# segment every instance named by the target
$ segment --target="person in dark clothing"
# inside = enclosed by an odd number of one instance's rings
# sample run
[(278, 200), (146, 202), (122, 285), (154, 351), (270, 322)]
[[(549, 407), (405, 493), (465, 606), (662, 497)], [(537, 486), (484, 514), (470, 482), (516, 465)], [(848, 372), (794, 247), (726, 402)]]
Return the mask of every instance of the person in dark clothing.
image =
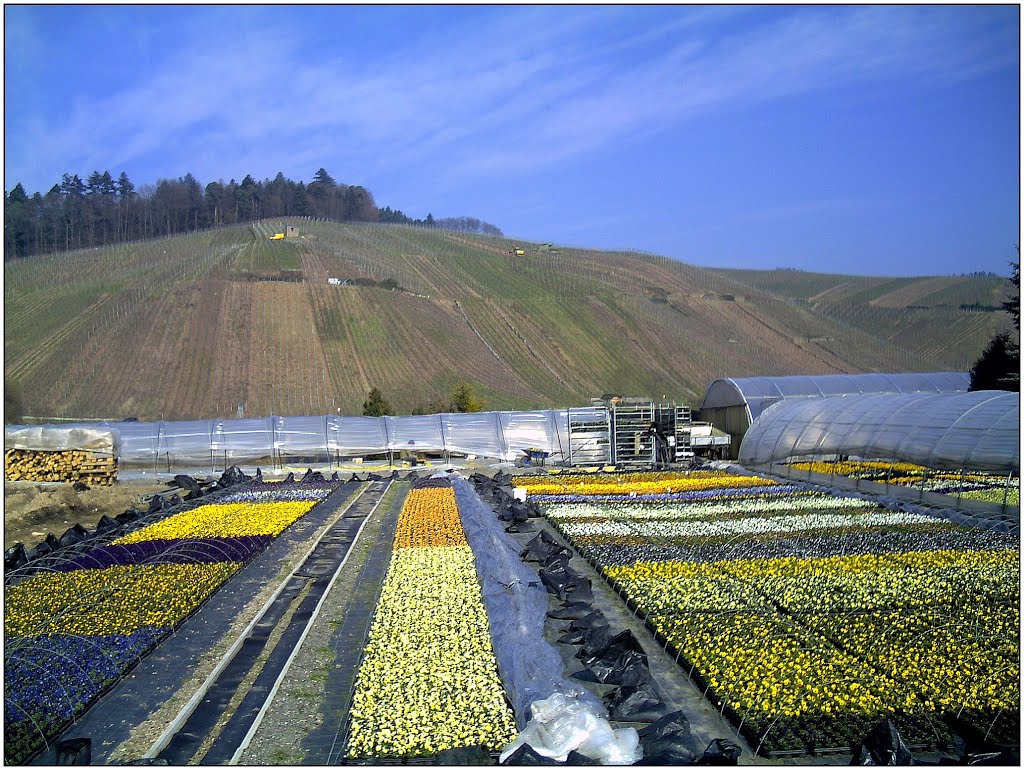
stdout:
[(657, 468), (666, 467), (670, 463), (668, 438), (664, 431), (659, 428), (654, 422), (651, 422), (643, 435), (651, 438), (654, 443), (656, 463)]

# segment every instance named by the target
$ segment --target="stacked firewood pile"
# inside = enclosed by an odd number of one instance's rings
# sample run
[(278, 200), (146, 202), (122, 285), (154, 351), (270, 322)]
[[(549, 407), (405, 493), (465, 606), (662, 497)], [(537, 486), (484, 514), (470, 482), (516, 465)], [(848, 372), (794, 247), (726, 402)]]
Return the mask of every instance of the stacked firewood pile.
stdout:
[(17, 449), (6, 449), (5, 454), (5, 480), (10, 481), (62, 482), (68, 483), (81, 482), (91, 485), (111, 485), (116, 482), (117, 470), (117, 461), (115, 457), (100, 455), (86, 450), (40, 451)]

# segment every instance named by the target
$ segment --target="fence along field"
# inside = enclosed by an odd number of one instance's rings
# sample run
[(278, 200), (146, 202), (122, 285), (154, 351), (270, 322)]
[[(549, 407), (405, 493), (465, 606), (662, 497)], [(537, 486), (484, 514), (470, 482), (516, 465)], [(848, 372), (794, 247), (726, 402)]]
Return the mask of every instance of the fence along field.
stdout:
[[(991, 306), (998, 278), (882, 279), (796, 273), (710, 270), (639, 252), (607, 252), (560, 246), (549, 252), (527, 242), (403, 226), (297, 220), (275, 220), (117, 247), (27, 258), (5, 264), (5, 376), (21, 386), (27, 413), (43, 417), (177, 419), (234, 416), (241, 402), (248, 414), (358, 412), (369, 387), (379, 386), (396, 409), (405, 412), (445, 394), (459, 377), (474, 382), (493, 408), (576, 404), (602, 392), (642, 390), (693, 399), (717, 376), (964, 368), (987, 345), (1001, 314), (928, 309), (940, 323), (899, 323), (894, 335), (889, 319), (912, 310), (866, 304), (866, 300), (973, 301)], [(393, 280), (402, 290), (363, 285), (331, 286), (326, 278)], [(270, 241), (290, 223), (299, 226), (300, 238)], [(939, 342), (955, 324), (956, 345)], [(830, 303), (799, 304), (803, 298), (824, 296)], [(523, 258), (507, 255), (515, 244), (526, 249)]]

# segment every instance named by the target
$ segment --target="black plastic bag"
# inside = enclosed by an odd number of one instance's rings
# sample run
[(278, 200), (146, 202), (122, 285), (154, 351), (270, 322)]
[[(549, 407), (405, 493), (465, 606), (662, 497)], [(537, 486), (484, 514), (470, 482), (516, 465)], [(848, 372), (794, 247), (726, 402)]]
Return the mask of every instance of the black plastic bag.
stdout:
[(854, 752), (851, 764), (864, 765), (909, 765), (914, 763), (913, 755), (903, 740), (894, 721), (887, 717), (872, 728), (859, 746)]
[(538, 574), (549, 593), (556, 594), (562, 602), (572, 601), (578, 599), (582, 601), (592, 600), (593, 596), (589, 581), (569, 565), (570, 554), (561, 552), (549, 556), (539, 570)]
[(570, 549), (555, 542), (544, 540), (544, 536), (548, 534), (543, 529), (540, 534), (544, 541), (542, 547), (545, 551), (537, 562), (543, 566), (548, 567), (559, 565), (566, 568), (572, 556)]
[(79, 480), (74, 482), (72, 489), (77, 492), (81, 492), (88, 491), (90, 488), (88, 484)]
[(567, 596), (566, 602), (585, 602), (589, 603), (594, 601), (592, 585), (590, 579), (582, 576), (574, 572), (575, 577), (566, 589)]
[(574, 656), (586, 664), (586, 659), (593, 659), (607, 649), (612, 639), (616, 634), (609, 625), (605, 624), (582, 629), (582, 636), (581, 647)]
[(294, 472), (289, 472), (289, 473), (284, 480), (284, 483), (294, 483), (295, 481)]
[(530, 561), (540, 563), (544, 563), (553, 556), (562, 553), (570, 555), (569, 549), (559, 544), (543, 529), (536, 537), (529, 541), (520, 553), (520, 557), (525, 561)]
[(95, 533), (101, 533), (116, 529), (121, 525), (118, 522), (108, 516), (109, 515), (104, 514), (97, 523)]
[(643, 759), (640, 764), (655, 765), (695, 764), (699, 754), (688, 721), (681, 710), (666, 715), (653, 724), (638, 731), (643, 752)]
[[(257, 466), (255, 477), (255, 481), (259, 482), (263, 482), (263, 477), (261, 468)], [(336, 479), (336, 472), (335, 477)]]
[[(219, 487), (224, 488), (250, 481), (250, 477), (240, 470), (237, 465), (231, 465), (220, 477), (217, 483)], [(294, 480), (292, 477), (287, 480)]]
[(68, 546), (81, 542), (89, 537), (89, 533), (87, 529), (79, 523), (77, 523), (67, 530), (60, 536), (59, 543), (63, 546)]
[(568, 629), (574, 630), (581, 629), (585, 630), (601, 626), (608, 627), (608, 621), (599, 609), (595, 609), (586, 615), (571, 622)]
[(201, 488), (198, 482), (191, 476), (184, 474), (179, 474), (174, 476), (173, 480), (166, 485), (172, 488), (178, 488), (184, 490), (188, 490), (189, 493), (194, 493), (202, 494)]
[(560, 764), (553, 759), (537, 753), (532, 747), (527, 744), (523, 744), (501, 764), (506, 765), (555, 765)]
[(609, 712), (609, 719), (618, 721), (635, 722), (653, 722), (663, 716), (665, 711), (665, 704), (654, 690), (650, 681), (638, 686), (621, 686), (605, 694), (604, 700)]
[(728, 739), (723, 739), (715, 739), (709, 744), (704, 753), (696, 763), (700, 765), (737, 765), (739, 758), (742, 754), (743, 750), (739, 745)]
[(609, 656), (614, 657), (625, 651), (634, 651), (645, 655), (644, 651), (642, 646), (630, 630), (626, 629), (607, 636), (594, 634), (587, 638), (584, 644), (584, 655), (594, 657)]
[(567, 586), (571, 580), (568, 565), (561, 561), (556, 561), (549, 566), (542, 567), (538, 572), (541, 582), (549, 593), (557, 595), (559, 598), (564, 600)]
[(587, 631), (580, 629), (576, 630), (569, 630), (560, 635), (556, 642), (560, 644), (582, 644)]
[(513, 519), (524, 521), (529, 518), (529, 510), (524, 502), (514, 500), (509, 508), (510, 514), (515, 518)]
[(574, 749), (568, 754), (564, 764), (571, 766), (590, 765), (600, 765), (601, 762), (581, 753)]
[(598, 656), (581, 658), (584, 665), (593, 672), (597, 681), (603, 684), (614, 684), (633, 687), (639, 686), (651, 680), (646, 654), (630, 650), (613, 650)]
[(518, 534), (534, 532), (536, 531), (535, 525), (528, 521), (524, 521), (522, 522), (513, 522), (510, 526), (505, 528), (505, 532), (513, 534)]
[(55, 744), (56, 754), (55, 765), (91, 765), (91, 738), (83, 737), (60, 741)]
[(567, 602), (564, 607), (556, 610), (551, 610), (546, 613), (547, 617), (558, 620), (574, 620), (582, 618), (591, 613), (593, 609), (589, 603), (581, 601)]
[(19, 542), (4, 552), (4, 567), (5, 571), (17, 569), (28, 563), (28, 557), (23, 543)]
[(128, 509), (114, 517), (116, 522), (119, 524), (125, 524), (133, 522), (140, 518), (143, 514), (143, 512), (133, 507)]
[(146, 513), (149, 514), (161, 511), (164, 507), (164, 498), (159, 495), (154, 495), (151, 499)]

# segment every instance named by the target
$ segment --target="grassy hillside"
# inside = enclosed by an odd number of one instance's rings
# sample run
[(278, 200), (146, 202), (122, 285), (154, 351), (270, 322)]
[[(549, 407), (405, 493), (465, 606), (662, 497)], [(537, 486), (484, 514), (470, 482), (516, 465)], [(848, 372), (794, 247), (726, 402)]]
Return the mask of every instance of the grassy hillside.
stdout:
[[(127, 246), (19, 260), (5, 265), (5, 376), (21, 385), (27, 414), (49, 417), (172, 419), (234, 417), (241, 402), (247, 415), (359, 413), (369, 387), (378, 386), (398, 411), (407, 412), (448, 392), (460, 378), (472, 382), (489, 409), (575, 405), (606, 392), (639, 393), (696, 403), (714, 377), (774, 374), (967, 369), (995, 331), (1008, 326), (1006, 314), (962, 311), (960, 304), (998, 305), (1005, 281), (975, 277), (883, 279), (776, 271), (709, 270), (642, 253), (565, 249), (547, 253), (528, 243), (525, 257), (510, 258), (511, 240), (399, 226), (279, 220)], [(274, 242), (266, 237), (298, 224), (301, 238)]]

